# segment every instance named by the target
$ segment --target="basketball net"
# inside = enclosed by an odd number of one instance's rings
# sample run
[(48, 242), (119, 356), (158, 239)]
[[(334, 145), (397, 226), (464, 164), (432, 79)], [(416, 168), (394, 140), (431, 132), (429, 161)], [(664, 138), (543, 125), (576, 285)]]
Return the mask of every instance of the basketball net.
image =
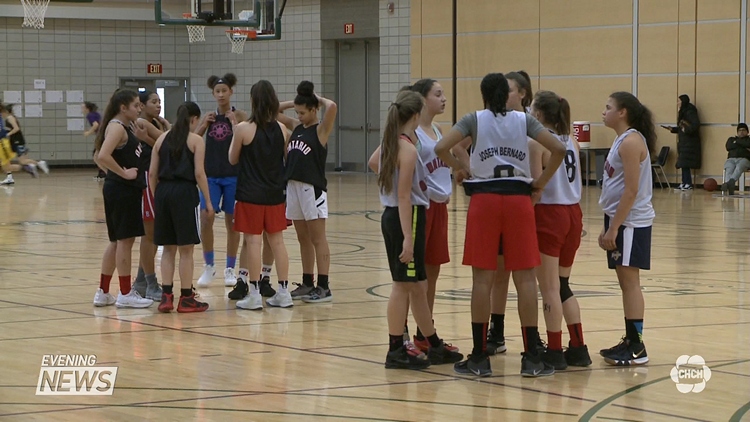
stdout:
[(205, 41), (205, 26), (195, 25), (187, 25), (187, 29), (189, 36), (189, 43), (201, 42)]
[(24, 11), (24, 20), (22, 24), (23, 27), (31, 27), (37, 29), (44, 28), (44, 16), (50, 0), (21, 0)]
[(244, 46), (246, 41), (248, 37), (248, 34), (242, 31), (237, 31), (231, 30), (226, 32), (229, 39), (231, 43), (231, 52), (237, 54), (244, 54)]

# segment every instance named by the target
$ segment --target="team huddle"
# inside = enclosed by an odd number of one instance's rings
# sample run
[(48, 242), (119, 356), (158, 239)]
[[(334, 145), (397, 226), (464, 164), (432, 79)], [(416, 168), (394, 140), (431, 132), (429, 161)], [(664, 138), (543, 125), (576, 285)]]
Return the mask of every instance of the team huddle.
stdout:
[[(570, 136), (570, 104), (555, 92), (541, 91), (533, 95), (526, 72), (489, 73), (479, 85), (485, 108), (465, 116), (445, 133), (433, 120), (444, 111), (446, 99), (439, 82), (425, 78), (402, 90), (389, 108), (382, 141), (368, 163), (376, 173), (383, 210), (381, 228), (393, 283), (387, 311), (389, 342), (385, 368), (423, 369), (432, 364), (453, 363), (456, 373), (481, 376), (491, 375), (490, 355), (505, 352), (504, 316), (511, 274), (516, 288), (523, 338), (521, 374), (532, 377), (550, 375), (569, 366), (587, 366), (592, 363), (583, 335), (580, 307), (570, 287), (571, 270), (583, 231), (578, 143)], [(228, 296), (238, 308), (257, 310), (267, 306), (290, 308), (296, 298), (311, 303), (332, 301), (329, 281), (330, 254), (324, 226), (328, 215), (325, 169), (328, 139), (334, 127), (337, 104), (316, 94), (310, 81), (300, 82), (295, 100), (280, 103), (271, 82), (260, 80), (251, 87), (251, 113), (230, 106), (235, 75), (208, 78), (218, 109), (204, 115), (193, 101), (180, 105), (173, 125), (159, 117), (159, 95), (121, 90), (112, 95), (97, 133), (95, 158), (99, 166), (107, 169), (103, 192), (109, 243), (103, 257), (100, 282), (93, 305), (144, 308), (157, 301), (160, 313), (174, 309), (174, 273), (177, 266), (181, 286), (177, 312), (200, 312), (209, 309), (193, 288), (193, 247), (202, 242), (205, 265), (196, 286), (208, 287), (215, 275), (213, 227), (216, 213), (223, 212), (227, 233), (225, 285), (233, 287)], [(615, 269), (623, 294), (626, 334), (618, 345), (599, 352), (612, 365), (637, 365), (649, 361), (642, 338), (644, 307), (638, 270), (650, 268), (651, 226), (655, 215), (651, 202), (651, 155), (656, 139), (651, 112), (630, 93), (615, 92), (606, 103), (602, 121), (617, 134), (607, 158), (600, 201), (605, 217), (598, 243), (607, 253), (609, 268)], [(471, 329), (474, 347), (466, 360), (457, 347), (439, 338), (432, 315), (441, 265), (449, 262), (447, 205), (456, 180), (470, 197), (462, 263), (472, 267)], [(302, 257), (302, 283), (290, 291), (288, 254), (281, 234), (293, 223)], [(131, 258), (134, 239), (142, 236), (138, 275), (131, 286)], [(541, 294), (548, 341), (540, 339), (537, 292)], [(156, 244), (163, 247), (160, 286), (155, 275)], [(121, 287), (116, 299), (108, 289), (116, 268)], [(562, 318), (571, 334), (567, 349), (562, 348)], [(407, 321), (410, 307), (418, 328), (410, 338)], [(271, 286), (270, 275), (274, 263), (279, 277), (276, 289)], [(296, 119), (283, 114), (294, 107)], [(239, 250), (239, 272), (235, 270)]]
[[(209, 77), (208, 83), (217, 102), (217, 111), (203, 115), (197, 103), (187, 102), (179, 107), (174, 125), (159, 117), (160, 99), (155, 93), (118, 90), (110, 100), (97, 133), (95, 157), (97, 164), (107, 169), (103, 192), (109, 243), (103, 257), (99, 288), (93, 305), (144, 308), (157, 301), (159, 312), (170, 312), (174, 307), (174, 272), (177, 264), (181, 290), (177, 306), (177, 312), (200, 312), (208, 309), (208, 304), (200, 301), (193, 287), (193, 251), (196, 244), (203, 243), (204, 270), (197, 283), (199, 288), (208, 286), (214, 276), (213, 225), (216, 212), (224, 212), (227, 229), (227, 265), (224, 273), (225, 283), (233, 288), (229, 295), (239, 309), (263, 309), (263, 295), (268, 306), (291, 307), (295, 298), (312, 303), (332, 301), (332, 294), (328, 282), (330, 254), (325, 234), (327, 211), (325, 167), (328, 139), (336, 114), (336, 104), (314, 93), (314, 85), (306, 80), (299, 84), (296, 100), (280, 103), (272, 84), (262, 80), (251, 86), (251, 114), (231, 107), (230, 99), (237, 79), (233, 74)], [(303, 282), (290, 292), (288, 282), (289, 259), (281, 233), (291, 224), (295, 225), (303, 259)], [(136, 237), (142, 237), (138, 276), (131, 286), (131, 250)], [(155, 274), (156, 245), (163, 246), (160, 286)], [(108, 290), (116, 268), (121, 291), (116, 299)], [(278, 291), (270, 286), (270, 268), (275, 262), (278, 276)], [(292, 119), (283, 115), (284, 110), (294, 107), (299, 119)], [(321, 106), (325, 108), (323, 120), (318, 122), (317, 112)], [(241, 237), (238, 276), (234, 272)], [(318, 267), (317, 287), (313, 276), (316, 262)]]

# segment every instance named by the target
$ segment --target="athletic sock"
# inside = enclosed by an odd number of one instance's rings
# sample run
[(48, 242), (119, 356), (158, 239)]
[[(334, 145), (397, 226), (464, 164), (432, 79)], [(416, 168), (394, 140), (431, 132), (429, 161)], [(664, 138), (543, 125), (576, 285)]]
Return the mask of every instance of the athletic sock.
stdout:
[(548, 346), (548, 350), (561, 351), (562, 349), (562, 331), (552, 332), (547, 330)]
[(270, 277), (272, 270), (272, 266), (267, 266), (263, 265), (261, 274), (262, 278)]
[(327, 290), (329, 289), (328, 279), (328, 275), (324, 275), (318, 274), (318, 286), (320, 289)]
[(626, 319), (626, 338), (632, 343), (642, 343), (643, 319)]
[(303, 280), (303, 285), (309, 287), (314, 287), (314, 275), (312, 274), (304, 274), (303, 272), (302, 282)]
[(569, 331), (570, 337), (570, 343), (571, 347), (581, 347), (585, 345), (584, 340), (582, 326), (581, 322), (574, 324), (570, 324), (567, 326)]
[(397, 350), (404, 345), (403, 344), (402, 336), (399, 336), (389, 335), (389, 351), (393, 351)]
[(471, 323), (472, 329), (473, 346), (472, 355), (477, 356), (483, 355), (486, 351), (486, 346), (488, 323), (484, 322), (480, 323), (473, 322)]
[(491, 314), (490, 329), (493, 333), (497, 335), (504, 336), (504, 320), (505, 314)]
[(110, 283), (113, 276), (114, 275), (110, 275), (100, 274), (100, 287), (104, 293), (109, 293)]
[(173, 285), (163, 285), (163, 292), (167, 294), (172, 294), (173, 292)]
[(239, 279), (245, 283), (248, 283), (249, 276), (249, 272), (248, 270), (244, 268), (240, 268), (239, 271)]
[(442, 341), (438, 336), (436, 332), (432, 335), (427, 337), (428, 342), (429, 341), (431, 349), (432, 348), (436, 348), (441, 346), (442, 345)]
[(425, 338), (419, 327), (417, 327), (416, 338), (417, 340), (421, 341), (425, 340)]
[(203, 252), (204, 260), (207, 266), (208, 265), (214, 265), (214, 251), (209, 251), (211, 252)]
[(234, 269), (234, 268), (236, 264), (236, 256), (227, 256), (226, 259), (226, 268), (230, 268)]
[(192, 295), (192, 289), (190, 288), (184, 289), (186, 288), (182, 288), (181, 291), (181, 296), (184, 297), (188, 297)]
[(118, 276), (120, 287), (120, 294), (125, 295), (129, 294), (131, 289), (131, 276), (129, 275), (120, 275), (122, 276)]
[(538, 326), (528, 326), (526, 327), (522, 327), (522, 332), (524, 348), (524, 352), (533, 355), (537, 355), (537, 344), (539, 339)]

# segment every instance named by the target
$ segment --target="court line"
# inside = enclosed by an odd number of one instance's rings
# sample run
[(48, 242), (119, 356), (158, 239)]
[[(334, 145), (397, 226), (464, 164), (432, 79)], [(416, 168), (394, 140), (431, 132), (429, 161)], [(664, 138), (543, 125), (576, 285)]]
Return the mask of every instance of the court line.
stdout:
[[(300, 396), (329, 397), (366, 400), (409, 403), (420, 404), (429, 404), (449, 406), (475, 408), (495, 410), (514, 411), (525, 413), (530, 413), (551, 415), (560, 416), (577, 416), (577, 414), (551, 411), (546, 411), (535, 409), (530, 409), (514, 408), (497, 406), (465, 404), (461, 403), (452, 403), (421, 400), (414, 400), (387, 398), (360, 396), (332, 395), (313, 394), (311, 393), (287, 393), (285, 394)], [(486, 399), (491, 400), (491, 396)]]
[[(218, 408), (202, 407), (199, 409), (203, 411), (236, 412), (256, 414), (275, 415), (300, 416), (329, 418), (340, 419), (369, 421), (388, 422), (411, 422), (407, 419), (391, 419), (364, 417), (343, 415), (319, 414), (296, 412), (267, 411), (248, 409), (240, 409)], [(192, 407), (157, 405), (149, 405), (145, 406), (137, 405), (118, 405), (110, 404), (101, 406), (89, 406), (72, 409), (61, 409), (27, 412), (0, 414), (0, 417), (43, 414), (98, 409), (104, 409), (112, 407), (134, 407), (148, 409), (152, 408), (190, 411), (194, 412), (198, 409)], [(29, 403), (23, 405), (33, 405)]]
[(750, 375), (746, 374), (737, 373), (729, 371), (716, 370), (712, 370), (712, 373), (719, 373), (737, 376), (742, 377), (750, 377)]
[(741, 419), (742, 421), (744, 415), (750, 411), (750, 402), (749, 402), (739, 408), (738, 409), (729, 419), (729, 422), (741, 422)]
[[(671, 376), (665, 376), (629, 388), (615, 394), (599, 402), (581, 416), (578, 422), (589, 422), (598, 412), (611, 403), (616, 400), (634, 391), (636, 391), (653, 384), (667, 380), (671, 380)], [(750, 362), (750, 359), (741, 360), (717, 365), (711, 365), (714, 367), (723, 367), (741, 363)]]
[(615, 404), (611, 406), (632, 410), (650, 413), (675, 418), (681, 420), (687, 420), (699, 422), (713, 422), (709, 420), (695, 418), (679, 415), (672, 414), (663, 412), (630, 406)]

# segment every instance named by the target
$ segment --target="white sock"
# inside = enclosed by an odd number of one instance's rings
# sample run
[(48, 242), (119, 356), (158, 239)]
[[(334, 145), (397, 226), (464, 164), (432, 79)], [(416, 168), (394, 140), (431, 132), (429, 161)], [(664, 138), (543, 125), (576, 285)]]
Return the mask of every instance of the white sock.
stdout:
[(239, 271), (239, 276), (240, 280), (246, 283), (248, 283), (249, 276), (249, 272), (248, 270), (244, 268), (240, 268)]
[(269, 277), (269, 279), (272, 271), (272, 267), (270, 266), (264, 266), (266, 265), (262, 266), (262, 270), (261, 272), (262, 278)]

